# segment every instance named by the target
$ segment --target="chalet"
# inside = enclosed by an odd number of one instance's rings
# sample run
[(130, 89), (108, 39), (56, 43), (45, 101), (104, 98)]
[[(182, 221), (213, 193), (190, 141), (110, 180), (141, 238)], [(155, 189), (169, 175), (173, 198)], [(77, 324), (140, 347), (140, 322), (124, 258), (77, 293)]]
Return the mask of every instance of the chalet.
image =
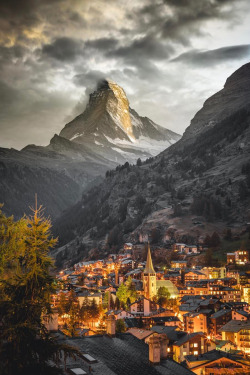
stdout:
[(231, 352), (231, 353), (236, 351), (237, 350), (237, 346), (235, 344), (228, 340), (220, 340), (216, 339), (215, 341), (216, 345), (216, 350), (220, 350), (226, 352)]
[(186, 248), (186, 244), (182, 243), (175, 243), (173, 246), (173, 250), (176, 252), (178, 252), (183, 253), (184, 251), (185, 246)]
[(109, 310), (106, 314), (106, 315), (110, 315), (110, 314), (114, 315), (116, 320), (118, 319), (133, 318), (136, 316), (125, 310)]
[(207, 351), (208, 350), (215, 348), (215, 344), (210, 342), (202, 332), (197, 332), (190, 334), (183, 331), (179, 331), (177, 327), (154, 326), (150, 329), (158, 333), (164, 333), (169, 341), (168, 348), (168, 352), (170, 357), (172, 357), (175, 361), (180, 362), (184, 361), (184, 357), (191, 354), (198, 355)]
[(102, 293), (90, 293), (87, 291), (85, 292), (79, 293), (78, 292), (77, 297), (80, 305), (81, 307), (84, 302), (84, 301), (88, 301), (88, 303), (91, 303), (94, 299), (98, 307), (102, 302)]
[(229, 340), (236, 344), (238, 349), (250, 354), (250, 322), (249, 320), (247, 321), (231, 320), (220, 329), (220, 331), (222, 334), (222, 339), (225, 340)]
[(183, 269), (187, 267), (187, 261), (181, 260), (175, 260), (171, 261), (171, 268), (174, 269)]
[(212, 310), (208, 309), (207, 310), (203, 309), (205, 310), (200, 310), (199, 312), (185, 313), (183, 316), (184, 323), (184, 327), (185, 331), (190, 332), (188, 333), (199, 332), (208, 332), (208, 317)]
[(216, 336), (221, 333), (219, 332), (220, 328), (232, 319), (232, 310), (230, 309), (221, 309), (210, 316), (209, 333), (212, 337), (216, 337)]
[(233, 264), (235, 263), (239, 265), (243, 265), (249, 262), (249, 252), (246, 250), (238, 250), (233, 253), (227, 253), (227, 264)]
[(243, 265), (249, 262), (249, 252), (246, 250), (237, 250), (235, 253), (235, 260), (236, 264), (241, 265)]
[(243, 310), (233, 310), (232, 313), (232, 319), (235, 320), (250, 320), (250, 314), (247, 312)]
[(225, 352), (217, 350), (212, 350), (200, 355), (190, 355), (186, 356), (186, 363), (188, 368), (198, 375), (209, 374), (218, 374), (222, 375), (235, 374), (250, 374), (250, 364), (249, 360), (240, 355), (232, 354)]
[(195, 245), (186, 245), (183, 250), (184, 253), (188, 255), (197, 254), (198, 254), (198, 247)]
[(218, 279), (225, 278), (226, 276), (226, 267), (203, 267), (201, 270), (202, 273), (205, 274), (207, 279)]
[(123, 248), (125, 251), (130, 250), (134, 249), (133, 248), (133, 244), (131, 243), (125, 243), (123, 247)]
[(185, 332), (181, 332), (184, 333), (178, 340), (174, 342), (173, 347), (173, 359), (178, 362), (181, 362), (185, 360), (185, 356), (188, 355), (192, 355), (197, 356), (204, 353), (208, 350), (211, 345), (215, 348), (215, 344), (211, 344), (207, 339), (205, 335), (201, 332), (195, 332), (189, 334)]
[(235, 253), (227, 253), (227, 264), (229, 265), (230, 264), (234, 264), (235, 262)]
[(160, 309), (160, 305), (147, 298), (143, 296), (141, 296), (141, 297), (129, 306), (130, 312), (132, 314), (135, 316), (149, 316), (157, 313)]
[(184, 275), (184, 280), (185, 286), (188, 282), (193, 281), (198, 281), (204, 279), (206, 279), (206, 275), (199, 271), (195, 270), (193, 270), (186, 272)]

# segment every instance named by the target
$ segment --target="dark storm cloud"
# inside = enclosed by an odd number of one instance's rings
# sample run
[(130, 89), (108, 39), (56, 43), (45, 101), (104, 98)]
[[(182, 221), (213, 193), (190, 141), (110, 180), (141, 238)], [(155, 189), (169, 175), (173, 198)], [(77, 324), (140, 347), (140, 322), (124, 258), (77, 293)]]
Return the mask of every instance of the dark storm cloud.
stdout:
[(156, 60), (160, 60), (168, 58), (173, 51), (173, 47), (164, 45), (163, 43), (152, 36), (148, 35), (137, 39), (127, 46), (122, 47), (118, 48), (111, 53), (111, 56), (121, 57), (132, 60), (132, 61), (136, 59), (147, 58)]
[[(39, 19), (35, 12), (41, 3), (41, 1), (25, 0), (19, 1), (21, 0), (9, 0), (5, 1), (0, 1), (0, 18), (9, 20), (10, 27), (15, 27), (21, 24), (26, 25), (30, 25), (36, 23)], [(21, 22), (17, 22), (18, 19)]]
[(20, 59), (24, 57), (27, 52), (27, 49), (24, 47), (16, 45), (9, 47), (0, 46), (0, 66), (5, 63), (9, 63), (13, 61), (13, 59)]
[(85, 44), (85, 46), (88, 48), (92, 48), (98, 50), (104, 51), (111, 50), (115, 49), (118, 43), (118, 40), (114, 38), (98, 38), (100, 39), (88, 40)]
[(60, 61), (73, 61), (80, 57), (94, 56), (97, 54), (105, 52), (106, 53), (110, 50), (114, 49), (117, 46), (118, 42), (115, 38), (101, 38), (92, 40), (88, 40), (85, 42), (81, 41), (83, 40), (65, 37), (55, 39), (51, 44), (45, 44), (42, 48), (42, 54), (51, 57)]
[(206, 67), (220, 63), (229, 60), (240, 59), (245, 57), (250, 54), (250, 45), (238, 45), (236, 46), (230, 46), (217, 49), (208, 51), (203, 51), (195, 50), (189, 51), (180, 55), (171, 61), (174, 62), (180, 62), (190, 64), (196, 66), (201, 66)]
[(163, 0), (156, 5), (152, 4), (148, 4), (137, 11), (133, 19), (139, 19), (138, 26), (143, 30), (148, 29), (160, 36), (164, 39), (168, 39), (174, 42), (189, 45), (190, 43), (190, 36), (195, 35), (201, 35), (207, 31), (204, 26), (204, 22), (217, 19), (233, 19), (236, 15), (229, 6), (235, 5), (235, 0), (208, 0), (204, 1), (198, 0)]
[(42, 53), (48, 56), (58, 60), (65, 61), (72, 61), (76, 59), (82, 52), (83, 48), (83, 42), (80, 40), (75, 39), (66, 37), (62, 37), (55, 40), (52, 44), (48, 44), (44, 45), (42, 49)]

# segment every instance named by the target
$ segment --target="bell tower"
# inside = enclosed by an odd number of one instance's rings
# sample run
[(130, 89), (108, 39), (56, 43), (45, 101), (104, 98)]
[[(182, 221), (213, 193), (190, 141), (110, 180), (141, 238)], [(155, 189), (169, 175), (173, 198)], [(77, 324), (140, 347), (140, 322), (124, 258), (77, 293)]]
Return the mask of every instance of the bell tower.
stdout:
[(148, 245), (148, 250), (146, 266), (143, 273), (143, 284), (144, 296), (149, 299), (152, 299), (153, 296), (156, 295), (156, 273), (153, 266), (150, 249), (149, 244)]

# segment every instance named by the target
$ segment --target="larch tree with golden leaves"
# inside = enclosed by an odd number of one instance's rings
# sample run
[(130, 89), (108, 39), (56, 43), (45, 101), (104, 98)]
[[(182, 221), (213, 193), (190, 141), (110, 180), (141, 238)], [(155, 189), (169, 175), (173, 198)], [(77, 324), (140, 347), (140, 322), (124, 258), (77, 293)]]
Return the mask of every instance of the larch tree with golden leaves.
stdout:
[(63, 352), (64, 358), (68, 355), (75, 355), (76, 351), (69, 347), (57, 344), (55, 340), (51, 338), (43, 322), (43, 316), (51, 315), (50, 296), (54, 291), (54, 281), (49, 272), (53, 262), (48, 254), (58, 241), (51, 236), (51, 224), (49, 219), (44, 218), (42, 208), (34, 208), (32, 215), (15, 222), (12, 217), (6, 217), (0, 210), (0, 364), (0, 375), (56, 374), (62, 371), (56, 366)]

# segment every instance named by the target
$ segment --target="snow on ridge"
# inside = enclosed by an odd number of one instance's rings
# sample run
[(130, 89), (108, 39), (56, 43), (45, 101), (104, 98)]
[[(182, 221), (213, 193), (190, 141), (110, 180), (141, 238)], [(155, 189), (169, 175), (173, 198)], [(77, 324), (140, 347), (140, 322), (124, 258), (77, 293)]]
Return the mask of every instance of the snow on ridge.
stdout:
[(76, 133), (72, 138), (71, 136), (70, 141), (74, 140), (74, 139), (79, 137), (83, 135), (85, 133)]
[(142, 128), (143, 126), (143, 124), (141, 120), (137, 118), (130, 112), (130, 116), (132, 125), (136, 127)]
[(94, 141), (96, 145), (99, 145), (103, 147), (105, 146), (101, 143), (95, 140)]
[(106, 139), (117, 147), (112, 147), (112, 149), (116, 149), (117, 152), (119, 147), (119, 151), (121, 154), (123, 148), (123, 152), (129, 152), (124, 150), (126, 148), (131, 150), (140, 151), (145, 151), (153, 156), (155, 156), (167, 148), (172, 144), (176, 142), (174, 139), (158, 141), (157, 140), (153, 140), (144, 136), (142, 136), (134, 141), (132, 145), (128, 140), (122, 140), (118, 138), (114, 139), (112, 139), (109, 137), (105, 135)]

